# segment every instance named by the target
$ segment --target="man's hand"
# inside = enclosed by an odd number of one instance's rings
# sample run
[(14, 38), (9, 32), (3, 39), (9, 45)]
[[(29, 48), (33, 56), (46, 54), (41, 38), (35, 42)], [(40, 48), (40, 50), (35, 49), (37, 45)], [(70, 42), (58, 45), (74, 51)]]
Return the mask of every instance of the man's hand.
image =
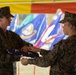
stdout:
[(40, 52), (41, 50), (41, 49), (34, 47), (30, 46), (32, 47), (28, 47), (30, 48), (29, 51), (36, 52)]
[(20, 60), (22, 65), (28, 65), (28, 59), (26, 58), (21, 58)]
[(20, 49), (24, 52), (28, 52), (30, 48), (27, 46), (25, 46)]

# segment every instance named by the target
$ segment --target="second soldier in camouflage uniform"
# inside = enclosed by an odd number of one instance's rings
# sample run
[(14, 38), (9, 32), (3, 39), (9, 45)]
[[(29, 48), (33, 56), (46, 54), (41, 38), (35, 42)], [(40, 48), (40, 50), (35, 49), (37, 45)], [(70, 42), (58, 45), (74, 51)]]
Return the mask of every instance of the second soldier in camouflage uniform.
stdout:
[(45, 50), (32, 47), (30, 47), (31, 49), (31, 51), (38, 52), (40, 52), (41, 55), (43, 55), (43, 57), (39, 57), (34, 59), (29, 59), (25, 58), (21, 59), (21, 62), (23, 65), (32, 64), (43, 67), (46, 67), (51, 66), (50, 75), (76, 75), (76, 14), (71, 13), (67, 12), (65, 12), (65, 16), (63, 20), (59, 21), (64, 24), (63, 29), (64, 33), (69, 36), (66, 40), (63, 40), (58, 43), (54, 46), (53, 50), (49, 51), (47, 51)]

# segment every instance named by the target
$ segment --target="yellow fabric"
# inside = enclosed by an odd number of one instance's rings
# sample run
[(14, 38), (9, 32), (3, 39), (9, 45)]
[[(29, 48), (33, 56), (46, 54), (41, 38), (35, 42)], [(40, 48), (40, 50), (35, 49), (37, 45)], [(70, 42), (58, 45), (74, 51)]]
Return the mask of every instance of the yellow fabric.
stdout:
[(32, 0), (0, 0), (0, 2), (30, 2)]
[(0, 7), (6, 6), (10, 6), (11, 12), (12, 13), (24, 14), (28, 14), (31, 13), (31, 4), (0, 4)]
[(60, 2), (58, 1), (63, 2), (67, 2), (65, 1), (70, 2), (71, 2), (75, 1), (76, 3), (76, 0), (0, 0), (0, 4), (2, 2), (31, 2), (29, 3), (36, 2), (49, 2), (47, 1), (52, 2)]

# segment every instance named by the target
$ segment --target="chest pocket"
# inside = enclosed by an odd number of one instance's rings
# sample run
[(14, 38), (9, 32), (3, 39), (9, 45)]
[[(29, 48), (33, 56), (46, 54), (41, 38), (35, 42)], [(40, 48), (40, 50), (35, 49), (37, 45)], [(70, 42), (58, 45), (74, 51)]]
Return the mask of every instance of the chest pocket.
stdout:
[(72, 72), (75, 64), (76, 64), (76, 51), (74, 50), (61, 50), (63, 51), (59, 52), (60, 57), (59, 55), (58, 60), (58, 64), (61, 71), (66, 72)]

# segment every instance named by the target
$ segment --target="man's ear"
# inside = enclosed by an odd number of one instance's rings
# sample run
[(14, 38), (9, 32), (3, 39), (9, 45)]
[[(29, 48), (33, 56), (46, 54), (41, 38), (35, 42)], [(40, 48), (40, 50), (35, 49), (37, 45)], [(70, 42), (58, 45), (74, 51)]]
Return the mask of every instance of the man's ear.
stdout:
[(0, 23), (2, 21), (0, 17)]
[(70, 29), (74, 29), (75, 27), (74, 26), (70, 24)]
[(76, 27), (74, 26), (71, 27), (74, 29), (76, 29)]
[(73, 29), (73, 25), (71, 23), (69, 26), (70, 29)]

